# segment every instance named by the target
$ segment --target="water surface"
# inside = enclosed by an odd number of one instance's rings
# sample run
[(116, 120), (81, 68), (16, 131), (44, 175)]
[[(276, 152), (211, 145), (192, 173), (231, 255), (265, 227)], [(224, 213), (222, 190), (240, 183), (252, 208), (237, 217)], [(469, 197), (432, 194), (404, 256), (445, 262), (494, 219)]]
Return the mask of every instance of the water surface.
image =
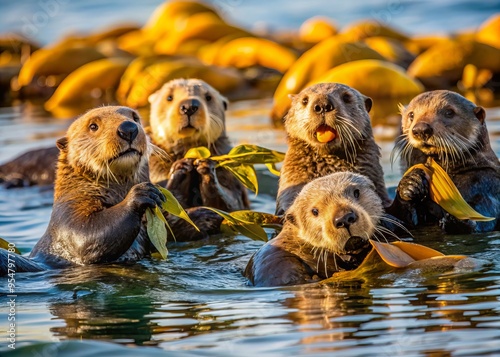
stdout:
[[(242, 272), (249, 258), (262, 244), (241, 236), (215, 236), (203, 241), (170, 245), (167, 261), (147, 259), (131, 266), (84, 267), (16, 275), (17, 356), (154, 355), (167, 351), (174, 356), (289, 356), (294, 355), (343, 356), (473, 356), (500, 355), (500, 232), (448, 237), (433, 229), (422, 229), (413, 233), (416, 241), (449, 254), (467, 254), (482, 261), (480, 268), (445, 274), (423, 275), (418, 272), (390, 273), (366, 281), (327, 286), (313, 285), (282, 288), (253, 288), (246, 285)], [(218, 0), (211, 2), (236, 22), (248, 27), (295, 28), (306, 18), (319, 13), (332, 17), (342, 26), (356, 19), (371, 17), (413, 33), (447, 32), (476, 27), (499, 8), (497, 1), (412, 1), (330, 2), (314, 0), (305, 2), (273, 1)], [(28, 0), (21, 2), (0, 2), (0, 31), (33, 31), (25, 34), (42, 43), (48, 43), (73, 30), (95, 30), (115, 22), (132, 21), (142, 24), (160, 1), (152, 0), (124, 4), (116, 0), (98, 1)], [(52, 190), (39, 188), (8, 190), (0, 188), (0, 236), (14, 243), (26, 255), (45, 231), (52, 207)], [(56, 139), (63, 135), (71, 120), (54, 119), (37, 105), (19, 102), (15, 106), (0, 108), (0, 163), (30, 148), (53, 145)], [(284, 132), (272, 127), (269, 120), (270, 100), (233, 103), (228, 114), (228, 131), (234, 144), (251, 143), (286, 151)], [(396, 106), (393, 102), (388, 108), (374, 107), (374, 133), (382, 151), (382, 161), (387, 186), (394, 187), (401, 176), (398, 167), (391, 167), (389, 157), (397, 130)], [(262, 171), (260, 195), (252, 198), (252, 209), (273, 213), (277, 181)], [(487, 109), (488, 125), (494, 150), (500, 155), (500, 111), (499, 107)], [(7, 309), (2, 295), (0, 313), (0, 353), (6, 352)], [(37, 18), (42, 21), (45, 12), (48, 19), (34, 28), (25, 27)], [(6, 279), (0, 279), (0, 294), (7, 294)], [(46, 4), (57, 5), (51, 13)]]

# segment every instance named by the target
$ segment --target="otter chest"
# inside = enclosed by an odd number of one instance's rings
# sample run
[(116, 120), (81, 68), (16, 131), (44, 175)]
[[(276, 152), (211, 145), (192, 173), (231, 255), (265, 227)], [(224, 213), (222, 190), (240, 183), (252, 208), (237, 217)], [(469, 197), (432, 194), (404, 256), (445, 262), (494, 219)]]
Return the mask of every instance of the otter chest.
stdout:
[(302, 164), (304, 168), (307, 168), (306, 173), (307, 171), (308, 178), (312, 179), (322, 177), (331, 173), (338, 172), (344, 172), (346, 171), (357, 172), (354, 165), (345, 160), (334, 155), (327, 155), (323, 156), (318, 156), (311, 158), (304, 157)]

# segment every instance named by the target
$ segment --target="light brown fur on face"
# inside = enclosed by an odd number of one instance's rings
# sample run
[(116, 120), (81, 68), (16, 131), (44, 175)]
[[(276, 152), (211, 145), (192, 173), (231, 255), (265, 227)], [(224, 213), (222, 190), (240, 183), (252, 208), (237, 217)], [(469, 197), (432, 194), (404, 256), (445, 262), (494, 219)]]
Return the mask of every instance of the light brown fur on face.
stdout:
[(286, 212), (284, 226), (279, 234), (260, 248), (251, 258), (244, 272), (244, 274), (254, 286), (279, 286), (309, 283), (330, 277), (338, 271), (352, 270), (358, 267), (371, 249), (368, 239), (383, 235), (385, 228), (379, 225), (383, 212), (382, 202), (375, 190), (375, 187), (370, 179), (362, 175), (350, 172), (337, 172), (316, 179), (305, 185), (294, 202)]
[[(290, 137), (302, 140), (319, 150), (326, 149), (342, 148), (354, 152), (358, 149), (355, 144), (355, 140), (360, 140), (363, 136), (371, 135), (371, 125), (368, 113), (372, 105), (371, 99), (363, 95), (353, 88), (337, 83), (321, 83), (307, 88), (296, 95), (292, 95), (292, 106), (285, 118), (285, 128)], [(338, 135), (333, 141), (326, 143), (319, 142), (316, 137), (316, 130), (322, 125), (327, 125), (337, 131)]]
[[(299, 238), (311, 245), (320, 249), (325, 249), (336, 254), (345, 254), (345, 243), (352, 237), (356, 236), (367, 240), (374, 235), (376, 227), (383, 213), (382, 203), (375, 191), (375, 187), (369, 179), (361, 175), (347, 172), (333, 174), (314, 180), (305, 186), (286, 214), (288, 220), (292, 219), (297, 227), (297, 234)], [(340, 219), (350, 213), (354, 214), (355, 220), (348, 228), (338, 226)]]
[[(292, 97), (292, 105), (285, 118), (285, 127), (288, 137), (288, 148), (280, 175), (276, 211), (278, 215), (283, 214), (293, 201), (304, 185), (316, 178), (325, 176), (334, 172), (355, 172), (369, 177), (376, 186), (378, 195), (383, 201), (385, 205), (389, 205), (390, 201), (386, 190), (382, 168), (380, 164), (380, 149), (374, 139), (370, 119), (368, 112), (371, 108), (372, 101), (351, 87), (337, 83), (320, 83), (309, 87)], [(327, 126), (334, 137), (328, 142), (320, 142), (317, 138), (317, 133)]]
[(486, 131), (484, 109), (475, 105), (457, 93), (445, 90), (438, 90), (424, 93), (414, 98), (410, 103), (407, 108), (401, 107), (402, 117), (402, 139), (395, 150), (400, 150), (403, 160), (410, 161), (410, 165), (416, 163), (411, 157), (413, 148), (420, 150), (423, 154), (434, 157), (446, 168), (457, 164), (464, 165), (467, 161), (472, 159), (472, 151), (479, 149), (488, 141), (488, 135)]
[[(150, 96), (151, 112), (150, 124), (153, 129), (152, 133), (155, 143), (164, 148), (178, 144), (179, 140), (206, 146), (214, 143), (225, 131), (225, 115), (224, 111), (227, 107), (227, 100), (208, 84), (203, 81), (195, 79), (178, 79), (167, 83), (158, 91)], [(194, 103), (198, 108), (194, 113), (184, 110)]]
[[(150, 151), (147, 137), (140, 123), (140, 116), (130, 108), (111, 106), (93, 109), (82, 116), (69, 127), (66, 138), (59, 140), (58, 145), (61, 149), (65, 149), (68, 164), (74, 168), (95, 176), (97, 180), (102, 177), (110, 181), (117, 181), (122, 177), (143, 174), (142, 170), (137, 170), (141, 166), (146, 166)], [(117, 131), (120, 125), (127, 120), (135, 124), (139, 133), (131, 143), (119, 136)]]

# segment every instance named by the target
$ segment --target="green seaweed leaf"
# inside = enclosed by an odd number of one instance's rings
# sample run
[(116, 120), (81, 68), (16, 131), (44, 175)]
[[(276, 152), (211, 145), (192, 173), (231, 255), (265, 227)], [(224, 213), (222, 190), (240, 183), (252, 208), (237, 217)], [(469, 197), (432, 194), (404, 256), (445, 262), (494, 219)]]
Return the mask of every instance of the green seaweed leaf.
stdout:
[(284, 160), (285, 154), (281, 152), (261, 147), (256, 145), (245, 144), (234, 147), (228, 154), (212, 157), (208, 148), (202, 147), (192, 148), (185, 154), (184, 158), (201, 159), (210, 159), (216, 161), (218, 166), (223, 167), (235, 175), (238, 180), (246, 187), (253, 191), (257, 194), (258, 190), (258, 183), (255, 171), (252, 165), (257, 164), (265, 164), (269, 171), (279, 177), (280, 173), (275, 164)]
[(199, 231), (199, 229), (191, 219), (187, 213), (181, 205), (170, 191), (158, 185), (155, 186), (162, 192), (166, 199), (162, 205), (162, 209), (167, 212), (173, 215), (183, 219), (191, 224), (195, 229)]
[(166, 221), (158, 207), (156, 206), (154, 210), (149, 208), (146, 210), (147, 226), (147, 232), (150, 240), (153, 245), (158, 251), (162, 258), (162, 259), (166, 259), (168, 252), (166, 247), (167, 235), (167, 231), (165, 225)]
[(202, 207), (212, 211), (218, 214), (225, 219), (222, 223), (221, 229), (226, 232), (229, 230), (233, 232), (237, 231), (241, 234), (246, 236), (254, 240), (262, 241), (267, 242), (268, 240), (267, 234), (264, 230), (258, 223), (247, 221), (237, 218), (235, 214), (237, 211), (230, 213), (217, 209), (209, 207)]
[(241, 164), (255, 164), (276, 163), (280, 162), (284, 160), (285, 154), (277, 151), (272, 150), (255, 145), (243, 144), (244, 145), (239, 145), (233, 148), (228, 154), (219, 156), (212, 157), (213, 160), (217, 161), (232, 160), (236, 161)]
[(257, 196), (258, 192), (258, 181), (256, 172), (253, 166), (244, 164), (236, 166), (224, 166), (224, 168), (231, 172), (244, 186), (253, 191)]

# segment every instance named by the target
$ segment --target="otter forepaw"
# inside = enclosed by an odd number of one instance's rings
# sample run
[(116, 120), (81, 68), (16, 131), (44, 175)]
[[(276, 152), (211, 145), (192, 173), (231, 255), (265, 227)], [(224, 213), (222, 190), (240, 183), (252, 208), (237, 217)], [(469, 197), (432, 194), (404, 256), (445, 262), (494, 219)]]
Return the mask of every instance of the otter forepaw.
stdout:
[(143, 182), (132, 187), (125, 199), (127, 203), (133, 207), (137, 211), (142, 215), (147, 208), (153, 208), (156, 206), (161, 206), (165, 200), (165, 196), (151, 183), (147, 182)]
[(214, 160), (208, 159), (200, 159), (195, 162), (197, 171), (200, 175), (205, 176), (215, 177), (216, 173), (215, 170), (216, 166), (216, 162)]
[(170, 171), (170, 175), (185, 174), (192, 171), (194, 166), (193, 165), (193, 159), (183, 158), (174, 162), (171, 167)]
[(425, 173), (422, 169), (416, 168), (402, 178), (397, 188), (397, 191), (402, 200), (407, 201), (420, 202), (424, 200), (429, 194), (429, 183), (426, 177)]

